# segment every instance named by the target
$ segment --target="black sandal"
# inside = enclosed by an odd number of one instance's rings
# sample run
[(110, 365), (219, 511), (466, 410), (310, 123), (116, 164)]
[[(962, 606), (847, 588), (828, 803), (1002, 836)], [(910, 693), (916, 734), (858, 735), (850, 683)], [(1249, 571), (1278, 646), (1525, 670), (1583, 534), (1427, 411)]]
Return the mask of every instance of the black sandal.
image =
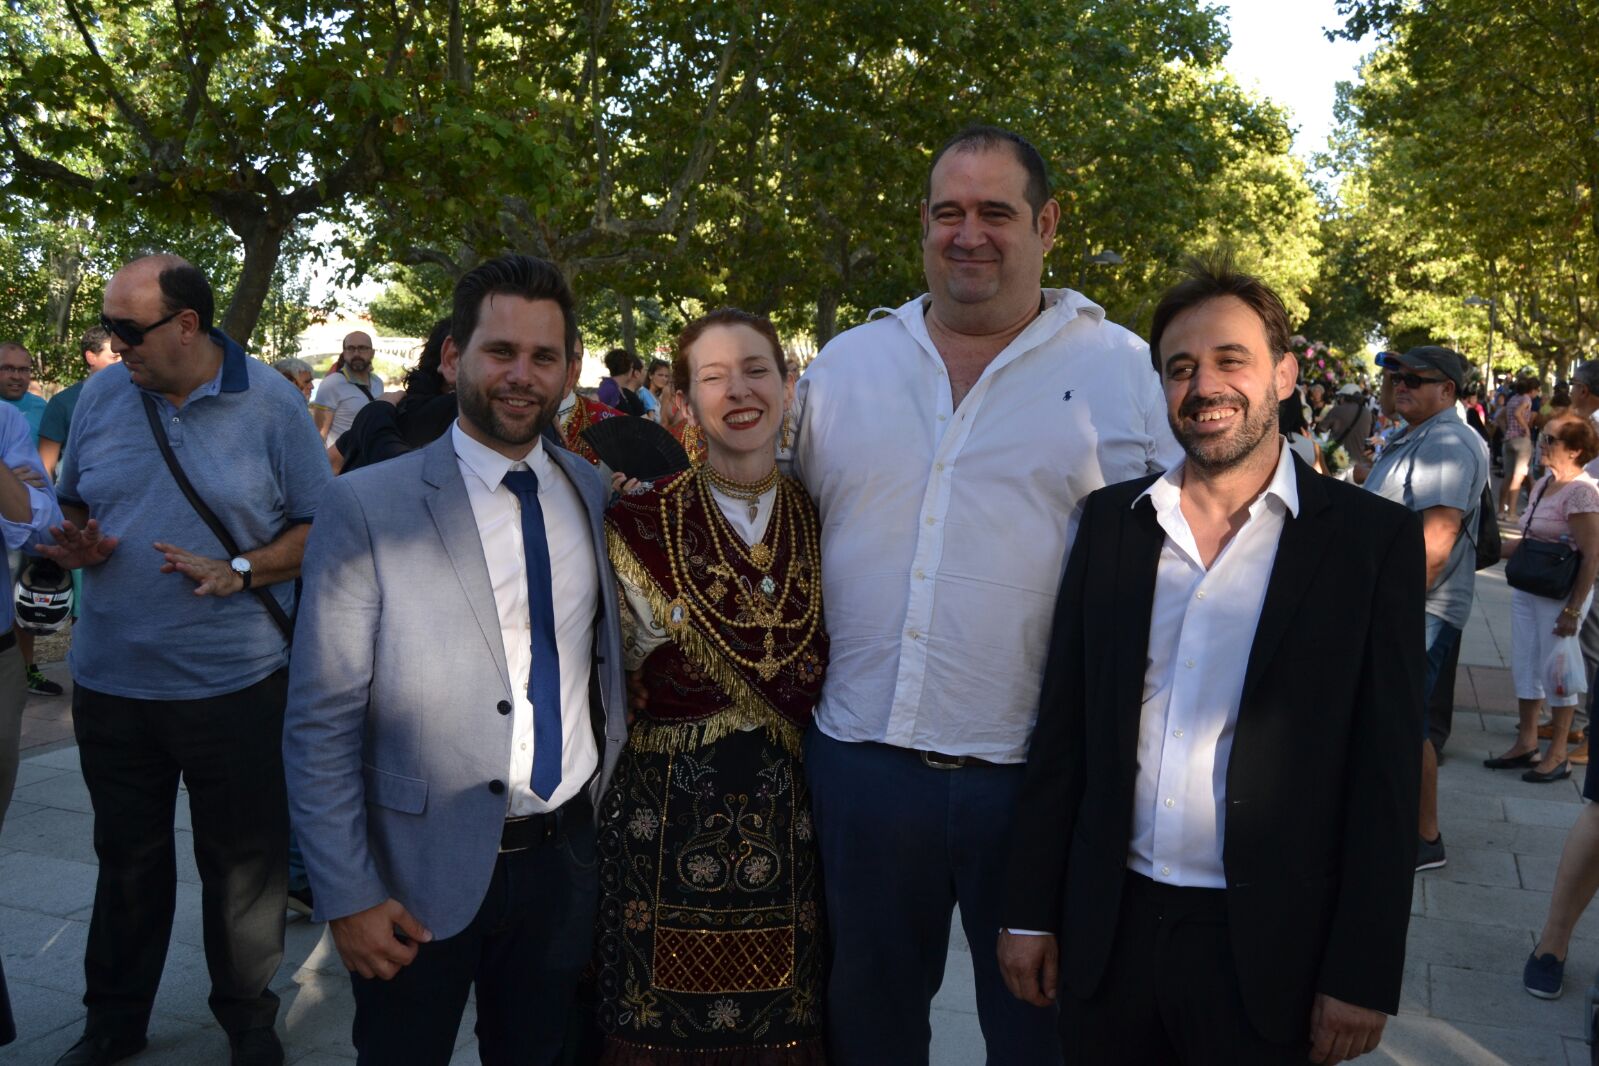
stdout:
[(1550, 783), (1571, 777), (1569, 761), (1563, 760), (1559, 765), (1547, 772), (1541, 772), (1535, 769), (1530, 769), (1522, 774), (1522, 780), (1531, 783)]
[(1520, 768), (1534, 766), (1539, 760), (1539, 752), (1536, 748), (1520, 755), (1491, 757), (1483, 760), (1483, 765), (1491, 770)]

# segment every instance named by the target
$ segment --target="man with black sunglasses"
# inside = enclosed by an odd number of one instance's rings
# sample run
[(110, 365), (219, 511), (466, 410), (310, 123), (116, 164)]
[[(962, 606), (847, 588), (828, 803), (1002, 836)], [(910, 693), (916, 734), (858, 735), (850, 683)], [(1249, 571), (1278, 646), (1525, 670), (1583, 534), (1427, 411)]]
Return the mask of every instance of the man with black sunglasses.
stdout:
[[(1450, 349), (1432, 345), (1379, 354), (1395, 411), (1408, 425), (1388, 443), (1364, 481), (1365, 488), (1421, 514), (1427, 563), (1426, 635), (1427, 658), (1426, 695), (1428, 701), (1469, 617), (1474, 593), (1475, 558), (1474, 539), (1482, 493), (1488, 478), (1489, 458), (1484, 441), (1460, 418), (1455, 398), (1463, 392), (1468, 369), (1464, 358)], [(1437, 754), (1424, 721), (1417, 870), (1442, 867), (1446, 861), (1437, 815)]]
[(174, 811), (180, 776), (189, 793), (213, 1013), (230, 1037), (233, 1064), (278, 1066), (284, 1054), (273, 1028), (279, 1000), (268, 986), (282, 960), (289, 828), (280, 742), (287, 688), (287, 628), (309, 522), (332, 475), (299, 393), (212, 325), (213, 297), (205, 275), (175, 255), (141, 257), (119, 270), (105, 287), (102, 323), (121, 362), (101, 370), (83, 387), (57, 485), (66, 520), (40, 552), (83, 573), (85, 597), (71, 652), (74, 729), (94, 812), (99, 875), (85, 959), (87, 1020), (83, 1038), (59, 1060), (58, 1066), (101, 1066), (141, 1051), (167, 949), (175, 901)]

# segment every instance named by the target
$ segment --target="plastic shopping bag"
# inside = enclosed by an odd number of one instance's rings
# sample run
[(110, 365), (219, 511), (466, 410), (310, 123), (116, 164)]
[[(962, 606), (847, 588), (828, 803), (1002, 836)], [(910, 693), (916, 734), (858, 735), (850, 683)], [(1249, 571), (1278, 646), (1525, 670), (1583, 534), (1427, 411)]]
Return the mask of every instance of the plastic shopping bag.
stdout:
[(1556, 640), (1544, 664), (1544, 687), (1549, 697), (1563, 697), (1581, 696), (1587, 689), (1586, 672), (1580, 644), (1576, 635), (1569, 635)]

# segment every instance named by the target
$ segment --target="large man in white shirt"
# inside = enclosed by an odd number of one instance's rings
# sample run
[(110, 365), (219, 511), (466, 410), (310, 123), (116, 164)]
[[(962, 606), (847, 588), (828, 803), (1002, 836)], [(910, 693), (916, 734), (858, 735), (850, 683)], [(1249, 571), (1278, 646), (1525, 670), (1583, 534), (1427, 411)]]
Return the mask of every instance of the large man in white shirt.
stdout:
[(1044, 257), (1053, 244), (1059, 213), (1042, 159), (1026, 139), (991, 127), (971, 127), (935, 155), (921, 214), (924, 267), (930, 293), (831, 341), (797, 385), (794, 468), (821, 508), (825, 612), (833, 657), (806, 755), (825, 876), (833, 961), (828, 994), (829, 1035), (834, 1066), (927, 1063), (930, 1043), (929, 1006), (943, 978), (952, 910), (958, 902), (974, 964), (979, 1012), (991, 1063), (1020, 1066), (1061, 1062), (1051, 1013), (1008, 997), (994, 961), (1005, 829), (1021, 782), (1056, 588), (1083, 496), (1099, 487), (1159, 469), (1176, 453), (1146, 346), (1078, 292), (1041, 288)]
[(1297, 377), (1283, 304), (1269, 288), (1223, 263), (1208, 264), (1167, 294), (1155, 311), (1150, 343), (1164, 376), (1169, 418), (1187, 457), (1164, 475), (1106, 488), (1088, 499), (1062, 583), (1033, 742), (1014, 827), (999, 952), (1007, 982), (1018, 997), (1042, 1006), (1058, 999), (1068, 1061), (1103, 1065), (1336, 1063), (1371, 1051), (1398, 1005), (1412, 888), (1423, 678), (1421, 521), (1403, 507), (1311, 471), (1294, 457), (1278, 432), (1277, 411)]
[(607, 489), (586, 460), (543, 441), (565, 387), (577, 327), (570, 292), (554, 265), (522, 255), (484, 262), (458, 281), (442, 365), (455, 373), (460, 416), (449, 432), (423, 449), (335, 480), (310, 537), (283, 740), (291, 810), (316, 903), (355, 985), (354, 1041), (361, 1063), (443, 1066), (451, 1060), (468, 991), (475, 990), (480, 1051), (483, 1062), (552, 1066), (560, 1057), (579, 973), (590, 957), (598, 894), (594, 813), (625, 737), (616, 600), (601, 524)]

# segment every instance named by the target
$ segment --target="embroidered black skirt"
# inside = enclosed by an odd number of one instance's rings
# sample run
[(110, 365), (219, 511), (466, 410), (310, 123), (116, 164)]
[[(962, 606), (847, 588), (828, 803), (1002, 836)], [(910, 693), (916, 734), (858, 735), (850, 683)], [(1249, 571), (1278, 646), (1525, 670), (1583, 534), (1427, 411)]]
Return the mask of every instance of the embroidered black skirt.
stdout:
[(823, 939), (821, 897), (807, 786), (800, 761), (761, 730), (736, 732), (687, 752), (669, 754), (626, 748), (602, 807), (599, 829), (601, 897), (598, 939), (599, 1024), (606, 1037), (602, 1066), (818, 1066), (826, 1062), (822, 1034)]

